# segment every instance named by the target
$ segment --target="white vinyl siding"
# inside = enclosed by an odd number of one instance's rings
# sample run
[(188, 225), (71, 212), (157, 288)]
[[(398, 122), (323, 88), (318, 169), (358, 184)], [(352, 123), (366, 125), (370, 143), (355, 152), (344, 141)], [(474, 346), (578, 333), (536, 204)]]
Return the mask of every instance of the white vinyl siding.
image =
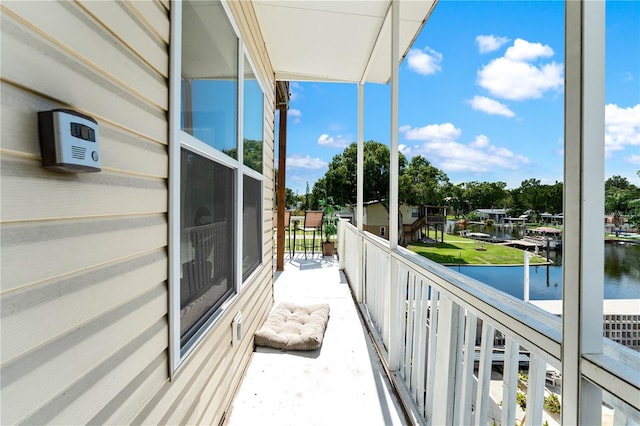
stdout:
[[(168, 282), (169, 68), (170, 2), (166, 1), (3, 1), (1, 5), (0, 146), (1, 364), (1, 424), (27, 423), (40, 424), (218, 423), (226, 410), (253, 349), (252, 335), (272, 306), (271, 226), (263, 226), (264, 259), (247, 284), (171, 380), (169, 376)], [(58, 108), (74, 109), (98, 120), (103, 170), (99, 173), (63, 174), (42, 169), (36, 112)], [(273, 88), (273, 72), (267, 58), (261, 55), (261, 39), (251, 4), (230, 4), (238, 26), (247, 34), (247, 47), (262, 81)], [(274, 91), (265, 90), (265, 126), (264, 209), (272, 209)], [(239, 310), (245, 318), (245, 337), (236, 348), (231, 346), (230, 323)]]

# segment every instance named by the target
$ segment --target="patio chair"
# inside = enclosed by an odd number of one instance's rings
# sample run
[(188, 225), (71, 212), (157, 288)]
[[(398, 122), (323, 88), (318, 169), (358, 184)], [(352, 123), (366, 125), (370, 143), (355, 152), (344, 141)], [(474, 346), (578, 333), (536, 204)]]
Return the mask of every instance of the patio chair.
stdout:
[(312, 240), (311, 242), (312, 258), (315, 252), (315, 239), (317, 234), (322, 240), (322, 225), (324, 212), (320, 211), (306, 211), (305, 214), (304, 224), (302, 229), (303, 231), (303, 243), (305, 255), (305, 259), (307, 259), (307, 251), (308, 247), (307, 240), (307, 232), (312, 232)]

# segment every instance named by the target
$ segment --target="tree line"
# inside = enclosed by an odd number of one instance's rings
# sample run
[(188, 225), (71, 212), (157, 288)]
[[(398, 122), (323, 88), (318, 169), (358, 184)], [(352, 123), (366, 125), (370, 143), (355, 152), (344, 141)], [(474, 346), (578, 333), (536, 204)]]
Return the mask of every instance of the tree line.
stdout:
[[(563, 183), (557, 181), (553, 184), (542, 184), (540, 180), (532, 178), (522, 181), (519, 187), (509, 190), (505, 182), (487, 182), (473, 181), (456, 184), (452, 183), (446, 173), (434, 166), (423, 156), (413, 156), (410, 161), (399, 152), (399, 203), (410, 205), (430, 205), (449, 206), (454, 215), (462, 216), (481, 208), (506, 208), (511, 216), (518, 216), (529, 210), (538, 214), (545, 212), (560, 213), (563, 209)], [(300, 202), (303, 209), (317, 209), (321, 200), (330, 195), (338, 205), (355, 205), (357, 197), (357, 144), (353, 143), (341, 153), (333, 157), (324, 176), (316, 181), (310, 192), (308, 183), (305, 194), (297, 196), (287, 188), (287, 206)], [(366, 141), (364, 145), (364, 201), (387, 201), (389, 196), (390, 151), (386, 145), (375, 141)], [(605, 207), (606, 213), (629, 217), (630, 222), (640, 219), (640, 189), (623, 177), (613, 176), (605, 181)]]

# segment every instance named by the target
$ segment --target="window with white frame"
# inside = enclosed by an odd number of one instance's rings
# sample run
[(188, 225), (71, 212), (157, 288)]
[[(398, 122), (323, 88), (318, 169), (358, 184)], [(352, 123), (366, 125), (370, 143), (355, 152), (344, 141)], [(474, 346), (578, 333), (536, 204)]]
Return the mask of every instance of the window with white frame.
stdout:
[(380, 237), (385, 237), (386, 233), (386, 228), (383, 226), (380, 227), (380, 231), (379, 233)]
[(241, 285), (262, 262), (262, 226), (264, 94), (237, 31), (220, 1), (193, 0), (176, 3), (180, 25), (174, 27), (174, 40), (179, 40), (179, 66), (174, 63), (173, 87), (179, 87), (179, 105), (174, 101), (173, 107), (179, 109), (178, 118), (173, 119), (173, 143), (180, 146), (171, 150), (173, 171), (172, 194), (171, 224), (173, 237), (171, 251), (173, 308), (171, 313), (173, 368), (177, 365), (224, 309), (225, 302), (241, 290)]

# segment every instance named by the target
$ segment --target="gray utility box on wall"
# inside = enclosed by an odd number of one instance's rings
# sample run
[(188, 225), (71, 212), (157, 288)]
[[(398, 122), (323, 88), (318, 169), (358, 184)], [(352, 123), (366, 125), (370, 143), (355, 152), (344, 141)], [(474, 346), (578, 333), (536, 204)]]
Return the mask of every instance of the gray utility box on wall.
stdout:
[(61, 109), (53, 109), (55, 110), (38, 112), (39, 130), (39, 136), (42, 156), (43, 166), (54, 171), (70, 173), (97, 172), (101, 171), (101, 164), (98, 134), (98, 125), (96, 120), (91, 117), (71, 110)]

